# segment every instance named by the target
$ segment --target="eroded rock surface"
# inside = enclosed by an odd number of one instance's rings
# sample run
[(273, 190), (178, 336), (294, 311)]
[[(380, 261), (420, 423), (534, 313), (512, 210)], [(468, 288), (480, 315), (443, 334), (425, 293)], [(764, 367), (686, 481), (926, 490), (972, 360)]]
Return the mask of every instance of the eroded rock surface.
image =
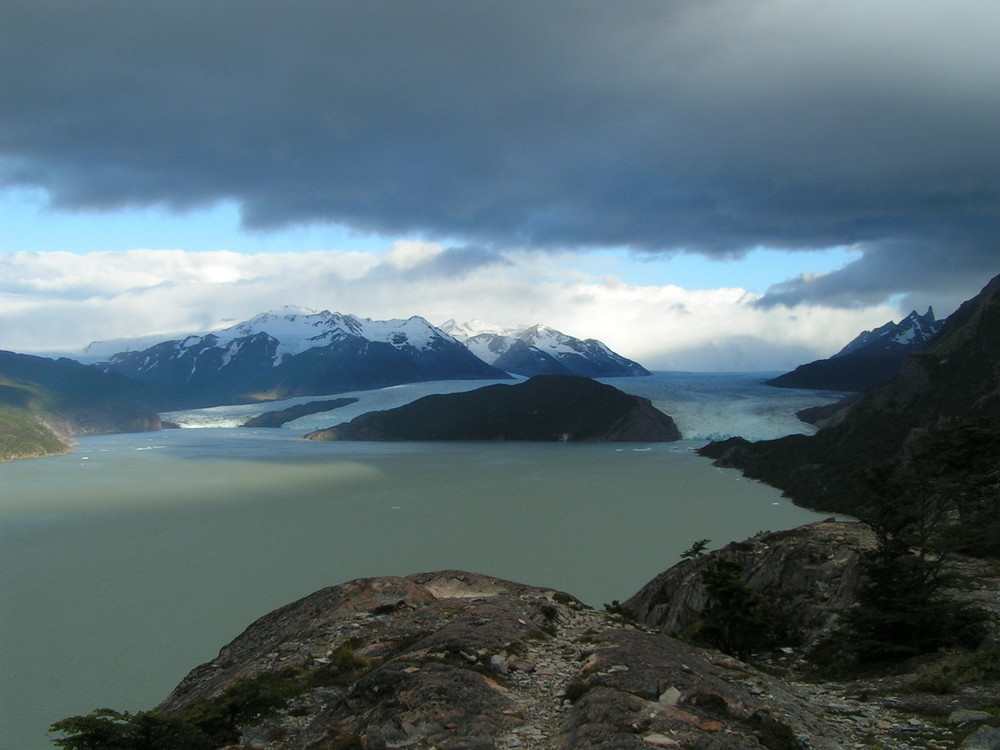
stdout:
[(716, 551), (684, 561), (658, 575), (622, 605), (623, 611), (637, 621), (667, 634), (681, 634), (698, 620), (708, 603), (708, 595), (700, 579), (704, 570), (720, 558), (738, 561), (743, 567), (742, 576), (749, 587), (781, 603), (791, 619), (787, 625), (798, 632), (798, 641), (808, 644), (830, 631), (840, 612), (853, 605), (860, 575), (861, 554), (875, 545), (874, 535), (864, 523), (841, 522), (830, 519), (779, 532), (764, 532), (748, 540), (731, 543)]

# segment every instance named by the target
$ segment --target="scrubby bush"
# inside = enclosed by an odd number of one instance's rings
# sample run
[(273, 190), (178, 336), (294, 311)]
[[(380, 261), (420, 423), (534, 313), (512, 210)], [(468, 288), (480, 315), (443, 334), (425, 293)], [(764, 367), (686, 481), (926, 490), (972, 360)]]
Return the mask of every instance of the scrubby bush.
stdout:
[(216, 698), (198, 701), (179, 713), (148, 711), (134, 714), (103, 708), (86, 715), (70, 717), (54, 723), (49, 730), (64, 736), (53, 740), (56, 746), (70, 750), (210, 750), (239, 741), (240, 726), (257, 724), (287, 707), (289, 701), (313, 687), (337, 682), (349, 676), (356, 676), (370, 668), (370, 661), (357, 656), (346, 645), (334, 652), (329, 665), (318, 669), (291, 668), (235, 680)]

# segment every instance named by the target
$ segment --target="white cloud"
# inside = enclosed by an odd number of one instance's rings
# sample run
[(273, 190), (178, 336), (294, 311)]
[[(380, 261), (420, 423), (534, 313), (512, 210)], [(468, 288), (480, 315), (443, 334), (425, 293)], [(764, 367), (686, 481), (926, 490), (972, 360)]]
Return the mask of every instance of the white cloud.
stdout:
[(502, 263), (482, 263), (452, 274), (441, 263), (448, 256), (440, 245), (422, 242), (398, 242), (381, 254), (332, 251), (248, 255), (229, 252), (190, 253), (178, 250), (136, 250), (123, 253), (21, 253), (0, 255), (0, 347), (22, 352), (79, 349), (91, 341), (156, 333), (167, 334), (202, 330), (288, 304), (351, 313), (378, 319), (421, 315), (438, 324), (449, 318), (464, 320), (477, 318), (509, 326), (542, 322), (573, 336), (599, 338), (617, 351), (655, 369), (785, 369), (836, 351), (861, 330), (882, 324), (896, 313), (887, 307), (842, 310), (806, 306), (757, 308), (750, 304), (759, 297), (739, 288), (690, 290), (675, 286), (626, 284), (617, 277), (590, 275), (579, 270), (581, 256), (523, 252), (506, 254)]
[(419, 241), (399, 240), (394, 243), (392, 249), (385, 257), (385, 261), (390, 265), (400, 270), (409, 270), (441, 254), (444, 249), (439, 243)]

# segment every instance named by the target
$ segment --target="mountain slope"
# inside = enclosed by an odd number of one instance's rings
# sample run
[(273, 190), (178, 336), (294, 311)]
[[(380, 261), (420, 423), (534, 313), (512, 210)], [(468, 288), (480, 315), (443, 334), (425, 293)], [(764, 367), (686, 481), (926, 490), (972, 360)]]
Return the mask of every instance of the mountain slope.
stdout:
[(23, 458), (29, 458), (56, 455), (70, 451), (69, 442), (57, 434), (25, 409), (0, 406), (0, 462)]
[(364, 414), (346, 424), (311, 433), (305, 437), (316, 440), (472, 440), (655, 442), (679, 440), (681, 436), (671, 418), (655, 409), (648, 400), (626, 394), (610, 386), (576, 376), (542, 375), (516, 385), (494, 385), (463, 393), (428, 396), (396, 409)]
[(159, 417), (152, 411), (153, 395), (146, 388), (119, 375), (108, 374), (68, 359), (55, 360), (0, 350), (0, 459), (54, 454), (66, 451), (68, 436), (160, 429)]
[(614, 352), (601, 342), (594, 339), (581, 340), (542, 325), (535, 325), (524, 329), (508, 330), (478, 321), (460, 324), (450, 320), (441, 327), (463, 343), (480, 359), (502, 370), (527, 377), (543, 374), (576, 375), (593, 378), (649, 375), (648, 371), (637, 363)]
[(503, 379), (509, 375), (482, 362), (451, 337), (417, 316), (404, 320), (375, 321), (351, 315), (287, 308), (262, 314), (224, 330), (156, 344), (143, 350), (119, 352), (99, 366), (106, 371), (126, 375), (159, 390), (166, 408), (183, 408), (270, 400), (441, 379)]
[(831, 358), (808, 363), (769, 381), (768, 384), (779, 387), (817, 389), (860, 392), (885, 382), (899, 371), (906, 357), (913, 353), (924, 349), (944, 325), (944, 320), (935, 320), (933, 311), (930, 307), (923, 316), (914, 311), (898, 324), (890, 322), (876, 329), (862, 333)]
[(947, 321), (928, 349), (907, 358), (898, 374), (887, 382), (845, 405), (826, 427), (813, 436), (791, 436), (777, 440), (751, 443), (738, 438), (706, 446), (701, 453), (716, 459), (722, 465), (738, 467), (748, 475), (781, 488), (799, 504), (825, 510), (856, 512), (865, 501), (867, 490), (857, 476), (858, 471), (901, 456), (907, 441), (935, 435), (960, 426), (981, 424), (995, 431), (1000, 425), (1000, 279), (998, 275), (976, 297), (963, 304)]

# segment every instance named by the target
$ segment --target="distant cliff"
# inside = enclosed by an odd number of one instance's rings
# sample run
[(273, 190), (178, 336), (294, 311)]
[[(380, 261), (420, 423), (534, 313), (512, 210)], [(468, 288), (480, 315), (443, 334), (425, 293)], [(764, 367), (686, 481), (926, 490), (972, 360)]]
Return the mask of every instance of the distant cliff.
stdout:
[(364, 414), (345, 424), (310, 433), (306, 437), (313, 440), (439, 441), (444, 440), (467, 441), (509, 440), (518, 441), (652, 442), (680, 440), (681, 435), (672, 419), (653, 407), (649, 400), (627, 394), (613, 387), (577, 376), (545, 375), (536, 377), (517, 385), (495, 385), (462, 393), (428, 396), (396, 409)]

